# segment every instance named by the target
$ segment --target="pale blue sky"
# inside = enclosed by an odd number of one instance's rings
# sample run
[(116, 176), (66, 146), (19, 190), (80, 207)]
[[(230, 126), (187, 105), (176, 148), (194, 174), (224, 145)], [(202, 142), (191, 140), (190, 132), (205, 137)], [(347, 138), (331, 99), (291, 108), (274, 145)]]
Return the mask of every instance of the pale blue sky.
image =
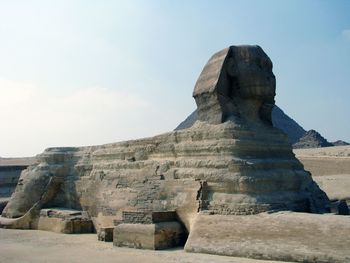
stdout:
[(0, 157), (34, 155), (51, 146), (71, 146), (100, 144), (153, 135), (171, 130), (195, 109), (192, 90), (201, 69), (213, 53), (230, 45), (247, 44), (259, 44), (273, 61), (277, 84), (277, 104), (306, 129), (315, 129), (331, 141), (338, 139), (350, 141), (350, 86), (350, 1), (199, 1), (77, 1), (73, 0), (59, 1), (34, 1), (0, 0), (0, 117), (2, 125), (0, 131)]

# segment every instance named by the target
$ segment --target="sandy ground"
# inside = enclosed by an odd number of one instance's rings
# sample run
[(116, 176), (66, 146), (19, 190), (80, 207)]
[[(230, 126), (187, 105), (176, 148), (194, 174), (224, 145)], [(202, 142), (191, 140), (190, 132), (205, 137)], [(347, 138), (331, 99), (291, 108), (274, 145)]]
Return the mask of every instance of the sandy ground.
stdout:
[(335, 147), (330, 147), (307, 149), (299, 149), (293, 150), (296, 156), (303, 164), (305, 169), (311, 172), (313, 178), (327, 194), (331, 200), (346, 200), (350, 201), (350, 146), (337, 146)]
[(322, 190), (326, 192), (328, 196), (331, 200), (348, 200), (348, 205), (350, 205), (350, 174), (348, 175), (340, 175), (318, 176), (314, 176), (313, 179), (315, 180)]
[(0, 156), (0, 166), (8, 166), (25, 165), (30, 165), (34, 163), (35, 161), (35, 157), (31, 157), (15, 158), (1, 158)]
[(320, 148), (300, 149), (294, 149), (293, 151), (297, 156), (316, 157), (349, 157), (350, 159), (350, 145), (346, 145), (348, 146), (344, 146), (324, 147)]
[(192, 253), (186, 253), (181, 248), (163, 251), (142, 250), (125, 248), (113, 247), (112, 243), (100, 242), (96, 240), (97, 238), (96, 234), (90, 234), (70, 235), (34, 230), (14, 230), (0, 229), (0, 263), (47, 263), (66, 262), (73, 263), (77, 262), (92, 263), (96, 262), (111, 263), (136, 263), (140, 262), (145, 263), (204, 263), (258, 263), (277, 262), (275, 261), (253, 260), (254, 259), (239, 258)]

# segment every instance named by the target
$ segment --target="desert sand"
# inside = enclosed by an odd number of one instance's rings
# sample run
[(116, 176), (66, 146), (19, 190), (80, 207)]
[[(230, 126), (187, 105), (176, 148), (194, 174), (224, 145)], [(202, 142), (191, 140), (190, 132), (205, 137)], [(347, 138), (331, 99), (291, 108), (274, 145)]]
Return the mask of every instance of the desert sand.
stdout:
[(77, 262), (92, 263), (96, 262), (111, 263), (135, 263), (139, 262), (148, 263), (209, 263), (222, 263), (226, 262), (235, 263), (260, 263), (277, 262), (273, 261), (258, 260), (202, 254), (184, 252), (182, 248), (161, 251), (143, 250), (125, 248), (113, 247), (112, 243), (98, 242), (96, 234), (86, 234), (74, 235), (60, 234), (36, 230), (14, 230), (0, 229), (0, 262), (5, 263), (41, 263), (48, 262), (52, 263), (59, 262), (66, 262), (73, 263)]
[(341, 146), (325, 147), (319, 148), (299, 149), (294, 149), (293, 152), (299, 157), (329, 157), (327, 158), (333, 157), (337, 157), (350, 158), (350, 145), (345, 145), (347, 146)]
[(313, 178), (326, 193), (331, 200), (347, 200), (349, 206), (350, 196), (350, 146), (337, 146), (331, 147), (305, 149), (295, 149), (294, 152), (296, 156), (304, 165), (305, 169), (311, 172)]
[(12, 158), (1, 158), (0, 156), (0, 166), (17, 166), (15, 165), (23, 166), (27, 166), (33, 164), (35, 161), (35, 157), (30, 157)]

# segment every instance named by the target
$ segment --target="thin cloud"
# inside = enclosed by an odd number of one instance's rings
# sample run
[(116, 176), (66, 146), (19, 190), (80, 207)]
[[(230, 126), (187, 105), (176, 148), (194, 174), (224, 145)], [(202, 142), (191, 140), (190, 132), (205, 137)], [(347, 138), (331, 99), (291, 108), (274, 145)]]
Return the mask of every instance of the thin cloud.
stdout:
[[(43, 88), (30, 83), (0, 79), (0, 118), (2, 122), (0, 133), (1, 156), (33, 155), (42, 152), (45, 148), (53, 146), (86, 145), (103, 143), (140, 136), (139, 131), (133, 130), (134, 122), (141, 118), (145, 118), (152, 108), (146, 100), (132, 93), (122, 93), (99, 87), (89, 87), (77, 90), (67, 94), (57, 95), (51, 93)], [(147, 126), (143, 131), (147, 130)]]

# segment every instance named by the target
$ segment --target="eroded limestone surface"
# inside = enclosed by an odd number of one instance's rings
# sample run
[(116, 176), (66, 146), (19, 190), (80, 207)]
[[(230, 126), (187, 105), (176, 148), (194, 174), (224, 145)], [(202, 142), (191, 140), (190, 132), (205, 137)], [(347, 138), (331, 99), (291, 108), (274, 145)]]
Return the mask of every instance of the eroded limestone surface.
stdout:
[(96, 229), (105, 228), (123, 223), (123, 212), (158, 212), (175, 211), (179, 222), (183, 224), (189, 234), (199, 213), (223, 215), (248, 215), (268, 211), (286, 210), (317, 213), (326, 212), (329, 208), (329, 200), (295, 157), (285, 134), (271, 125), (271, 110), (274, 104), (275, 88), (275, 78), (272, 72), (272, 64), (269, 58), (259, 46), (232, 46), (217, 53), (209, 60), (198, 79), (193, 94), (198, 107), (198, 120), (191, 128), (167, 133), (153, 137), (98, 146), (71, 148), (49, 148), (38, 157), (38, 163), (29, 167), (21, 176), (20, 183), (4, 211), (0, 223), (6, 221), (6, 227), (35, 227), (34, 223), (43, 207), (60, 207), (86, 211), (92, 219)]
[[(297, 262), (320, 263), (331, 263), (350, 262), (349, 242), (350, 226), (350, 218), (347, 216), (340, 216), (329, 214), (318, 215), (307, 213), (280, 212), (271, 214), (263, 213), (256, 215), (243, 216), (199, 215), (196, 223), (189, 237), (185, 247), (186, 251), (191, 252), (208, 253), (212, 254), (248, 257), (259, 259)], [(209, 226), (220, 226), (218, 227), (207, 227)]]
[(29, 165), (34, 163), (34, 158), (0, 158), (0, 215), (8, 202), (10, 198), (16, 187), (19, 178), (22, 171), (28, 167)]

